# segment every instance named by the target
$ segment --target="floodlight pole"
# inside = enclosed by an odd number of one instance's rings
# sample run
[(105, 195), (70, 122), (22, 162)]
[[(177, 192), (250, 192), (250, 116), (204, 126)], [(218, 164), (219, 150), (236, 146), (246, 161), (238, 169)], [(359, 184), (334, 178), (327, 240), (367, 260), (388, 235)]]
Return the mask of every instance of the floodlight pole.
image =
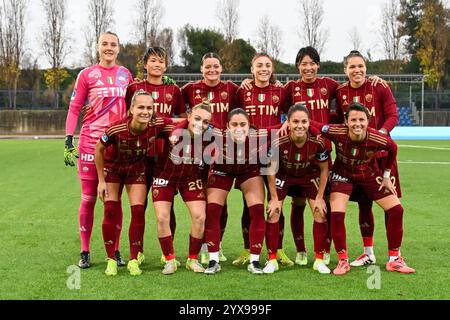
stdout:
[(422, 78), (422, 93), (421, 110), (421, 114), (422, 112), (421, 119), (421, 125), (423, 128), (424, 124), (424, 81), (426, 76), (425, 74)]

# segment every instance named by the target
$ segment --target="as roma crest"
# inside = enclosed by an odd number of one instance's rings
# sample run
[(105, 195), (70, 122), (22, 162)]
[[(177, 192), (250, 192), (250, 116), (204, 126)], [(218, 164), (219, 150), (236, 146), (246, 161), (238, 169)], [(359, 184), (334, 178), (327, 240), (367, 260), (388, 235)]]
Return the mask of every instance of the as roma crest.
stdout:
[(166, 95), (166, 101), (170, 102), (174, 99), (173, 98), (172, 94), (168, 93)]
[(327, 95), (328, 92), (326, 88), (321, 88), (320, 91), (322, 95)]
[(228, 98), (228, 93), (226, 91), (222, 91), (224, 92), (221, 92), (221, 97), (224, 101), (225, 100)]
[(371, 101), (372, 103), (373, 98), (372, 94), (368, 94), (365, 96), (365, 100), (370, 103)]
[(159, 190), (157, 189), (153, 189), (153, 198), (157, 198), (159, 194)]
[(274, 103), (278, 103), (280, 101), (280, 97), (276, 95), (274, 95), (272, 99)]

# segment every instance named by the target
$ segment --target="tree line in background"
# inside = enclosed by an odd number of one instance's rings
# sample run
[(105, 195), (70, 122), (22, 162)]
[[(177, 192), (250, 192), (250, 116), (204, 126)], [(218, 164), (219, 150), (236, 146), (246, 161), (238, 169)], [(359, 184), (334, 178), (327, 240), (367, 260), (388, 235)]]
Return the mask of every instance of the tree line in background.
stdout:
[[(259, 19), (254, 41), (239, 38), (239, 0), (220, 0), (216, 8), (216, 15), (221, 26), (219, 30), (211, 28), (199, 28), (187, 25), (175, 32), (171, 27), (163, 27), (164, 8), (162, 0), (135, 0), (135, 40), (122, 45), (118, 61), (135, 75), (142, 77), (144, 70), (140, 60), (147, 46), (163, 46), (174, 58), (175, 44), (179, 48), (181, 64), (177, 65), (171, 60), (168, 73), (199, 73), (202, 55), (207, 52), (217, 52), (222, 58), (225, 73), (249, 73), (251, 59), (256, 52), (266, 52), (275, 59), (277, 73), (298, 73), (294, 63), (286, 63), (279, 61), (283, 48), (282, 31), (265, 15)], [(423, 73), (427, 75), (426, 83), (429, 88), (438, 92), (450, 87), (450, 11), (441, 0), (388, 0), (382, 9), (382, 23), (378, 34), (386, 57), (382, 61), (373, 61), (370, 49), (364, 50), (361, 36), (356, 25), (349, 32), (348, 37), (353, 47), (366, 55), (370, 73)], [(7, 108), (14, 109), (16, 105), (16, 93), (17, 89), (42, 91), (44, 88), (55, 109), (61, 106), (60, 91), (65, 92), (63, 104), (67, 104), (79, 69), (71, 70), (63, 66), (70, 51), (70, 35), (67, 29), (68, 13), (67, 0), (41, 0), (41, 6), (45, 15), (39, 42), (45, 57), (51, 68), (40, 71), (36, 59), (26, 54), (25, 42), (26, 26), (25, 19), (28, 0), (0, 0), (0, 88), (7, 91)], [(298, 10), (300, 19), (299, 36), (302, 46), (311, 45), (321, 52), (325, 50), (329, 32), (324, 22), (323, 0), (298, 0)], [(90, 65), (97, 61), (96, 40), (102, 32), (113, 29), (114, 0), (88, 0), (88, 23), (83, 31), (85, 36), (85, 64)], [(342, 73), (343, 67), (341, 62), (327, 62), (321, 63), (321, 73)]]

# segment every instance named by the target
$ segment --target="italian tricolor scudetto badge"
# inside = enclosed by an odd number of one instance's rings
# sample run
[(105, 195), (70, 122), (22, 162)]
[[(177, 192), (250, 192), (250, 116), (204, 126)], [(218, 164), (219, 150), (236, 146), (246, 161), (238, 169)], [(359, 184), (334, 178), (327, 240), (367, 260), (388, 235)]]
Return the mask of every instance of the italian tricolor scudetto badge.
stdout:
[(295, 156), (295, 160), (298, 161), (302, 160), (301, 159), (301, 154), (297, 153)]
[(307, 96), (309, 97), (313, 97), (314, 93), (314, 89), (310, 88), (308, 89), (307, 90)]
[(258, 99), (261, 103), (262, 102), (265, 100), (265, 94), (260, 94), (258, 95)]
[(208, 95), (208, 100), (211, 101), (214, 99), (214, 93), (213, 92), (209, 92)]
[(107, 81), (110, 85), (113, 85), (114, 81), (113, 83), (113, 77), (109, 77), (108, 76)]
[(155, 91), (153, 92), (152, 93), (152, 97), (154, 100), (158, 100), (159, 96), (159, 93)]
[(360, 97), (359, 96), (355, 96), (353, 99), (353, 102), (356, 103), (360, 103)]
[(354, 148), (352, 148), (351, 151), (352, 156), (356, 156), (358, 153), (358, 149)]

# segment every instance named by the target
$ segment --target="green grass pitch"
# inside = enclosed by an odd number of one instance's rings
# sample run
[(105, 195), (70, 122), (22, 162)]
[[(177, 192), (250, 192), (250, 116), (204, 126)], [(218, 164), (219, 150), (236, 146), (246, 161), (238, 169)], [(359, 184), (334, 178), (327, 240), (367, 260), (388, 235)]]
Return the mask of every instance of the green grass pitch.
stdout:
[[(0, 140), (0, 230), (3, 255), (0, 265), (0, 299), (162, 299), (166, 300), (248, 299), (252, 300), (343, 299), (450, 299), (450, 141), (399, 141), (399, 165), (404, 196), (402, 202), (405, 209), (404, 234), (402, 253), (417, 271), (413, 276), (389, 273), (384, 269), (387, 253), (383, 211), (375, 207), (376, 230), (375, 237), (375, 250), (381, 277), (381, 289), (369, 289), (367, 283), (373, 275), (365, 268), (353, 268), (347, 276), (320, 275), (312, 270), (313, 251), (311, 214), (307, 210), (305, 230), (310, 262), (308, 267), (282, 267), (278, 273), (272, 275), (256, 276), (249, 274), (244, 267), (231, 266), (231, 262), (242, 250), (242, 241), (240, 229), (241, 197), (235, 190), (229, 197), (229, 218), (223, 246), (228, 262), (222, 263), (222, 272), (214, 276), (190, 273), (184, 267), (187, 252), (190, 221), (184, 204), (177, 197), (176, 208), (178, 226), (174, 244), (178, 259), (184, 264), (174, 276), (163, 276), (159, 264), (160, 250), (156, 235), (155, 219), (152, 207), (147, 211), (147, 222), (145, 238), (146, 258), (142, 277), (131, 277), (125, 269), (120, 269), (118, 277), (110, 278), (103, 274), (106, 264), (104, 260), (105, 254), (101, 238), (102, 204), (97, 202), (91, 252), (93, 265), (91, 269), (80, 271), (80, 290), (70, 290), (67, 284), (73, 275), (66, 271), (79, 260), (78, 211), (80, 192), (76, 169), (64, 167), (62, 154), (63, 140)], [(351, 260), (361, 253), (362, 245), (357, 222), (357, 207), (351, 203), (346, 220), (349, 253)], [(128, 257), (128, 229), (130, 213), (126, 199), (124, 205), (124, 228), (121, 241), (123, 257)], [(285, 248), (291, 259), (296, 256), (289, 225), (287, 221), (284, 243)], [(332, 269), (336, 264), (336, 253), (332, 251)], [(266, 257), (264, 248), (262, 262)], [(287, 203), (284, 212), (289, 212)]]

